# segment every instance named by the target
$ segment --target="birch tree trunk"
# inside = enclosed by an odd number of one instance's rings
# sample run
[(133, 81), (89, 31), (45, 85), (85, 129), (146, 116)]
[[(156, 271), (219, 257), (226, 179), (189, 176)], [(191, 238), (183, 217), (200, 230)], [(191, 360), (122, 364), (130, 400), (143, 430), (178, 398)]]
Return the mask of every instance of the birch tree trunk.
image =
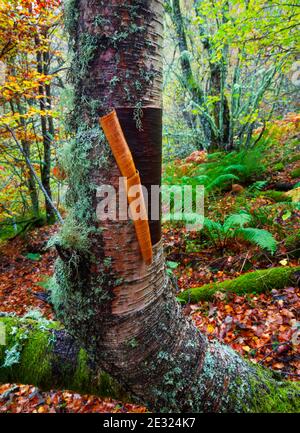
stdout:
[[(182, 14), (179, 0), (173, 0), (170, 4), (169, 10), (170, 15), (176, 31), (180, 56), (180, 63), (181, 67), (183, 84), (190, 94), (193, 102), (197, 104), (198, 106), (203, 108), (205, 100), (203, 92), (201, 88), (201, 84), (196, 82), (192, 68), (191, 62), (188, 53), (188, 47), (184, 21)], [(201, 113), (197, 115), (190, 114), (192, 121), (194, 130), (197, 130), (198, 124), (197, 119), (199, 120), (199, 127), (202, 128), (203, 138), (199, 137), (197, 145), (200, 149), (200, 144), (202, 140), (202, 148), (209, 148), (211, 143), (215, 141), (214, 132), (209, 123), (206, 116)]]
[(278, 382), (269, 373), (250, 364), (229, 348), (217, 342), (209, 342), (183, 314), (175, 298), (165, 269), (159, 221), (150, 222), (154, 256), (153, 264), (147, 267), (142, 261), (132, 222), (118, 220), (101, 222), (97, 220), (96, 211), (98, 203), (97, 188), (106, 183), (118, 189), (120, 173), (98, 124), (98, 118), (113, 108), (117, 110), (126, 137), (144, 185), (159, 184), (161, 168), (161, 99), (163, 24), (163, 0), (131, 0), (124, 2), (116, 0), (72, 0), (66, 7), (66, 20), (73, 46), (72, 78), (74, 89), (74, 109), (69, 118), (70, 125), (76, 132), (76, 136), (65, 150), (65, 159), (69, 180), (68, 204), (69, 214), (60, 234), (55, 241), (59, 255), (56, 265), (56, 285), (51, 296), (58, 315), (69, 332), (88, 353), (93, 363), (105, 370), (138, 400), (153, 410), (164, 412), (295, 411), (299, 388), (294, 384)]

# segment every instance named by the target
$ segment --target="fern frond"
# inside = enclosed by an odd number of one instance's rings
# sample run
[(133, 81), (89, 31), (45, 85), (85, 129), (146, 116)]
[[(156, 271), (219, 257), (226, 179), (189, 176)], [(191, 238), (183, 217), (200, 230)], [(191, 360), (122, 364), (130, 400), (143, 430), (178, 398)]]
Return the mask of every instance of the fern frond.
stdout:
[(247, 167), (241, 164), (233, 164), (228, 166), (224, 169), (224, 173), (231, 173), (236, 171), (237, 172), (244, 173), (246, 171)]
[(277, 243), (275, 239), (271, 233), (266, 230), (254, 228), (240, 228), (235, 231), (235, 235), (242, 238), (247, 241), (258, 246), (263, 249), (267, 250), (273, 254), (276, 250)]
[(206, 189), (209, 190), (222, 186), (224, 186), (224, 184), (228, 184), (230, 181), (235, 180), (239, 180), (239, 177), (235, 176), (237, 175), (229, 174), (222, 174), (224, 175), (220, 175), (213, 180), (212, 182), (207, 185)]
[(194, 182), (195, 181), (196, 181), (195, 183), (200, 185), (205, 184), (206, 180), (207, 182), (208, 176), (206, 175), (198, 175), (200, 176), (196, 176), (192, 178)]
[(223, 228), (222, 224), (219, 223), (214, 221), (207, 218), (204, 218), (204, 222), (203, 226), (205, 230), (206, 229), (212, 237), (216, 237), (223, 233)]
[(204, 185), (207, 180), (208, 180), (208, 176), (206, 175), (200, 175), (196, 176), (184, 176), (180, 179), (180, 183), (184, 185)]
[(224, 230), (227, 231), (232, 228), (240, 227), (241, 228), (245, 225), (251, 222), (252, 218), (251, 214), (245, 213), (241, 213), (237, 214), (232, 214), (227, 217), (224, 222)]
[(248, 189), (250, 191), (261, 191), (268, 182), (266, 181), (257, 181), (253, 183)]

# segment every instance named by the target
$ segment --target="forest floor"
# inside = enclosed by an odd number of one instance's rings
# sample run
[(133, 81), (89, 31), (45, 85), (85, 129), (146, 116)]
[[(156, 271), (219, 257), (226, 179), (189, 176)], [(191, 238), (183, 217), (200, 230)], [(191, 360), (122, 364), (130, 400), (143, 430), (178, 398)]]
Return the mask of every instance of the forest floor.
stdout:
[[(300, 289), (295, 287), (285, 287), (287, 288), (257, 295), (249, 294), (242, 296), (232, 295), (224, 301), (224, 296), (217, 294), (212, 302), (205, 301), (190, 306), (189, 311), (197, 327), (211, 338), (216, 338), (232, 347), (253, 362), (262, 364), (282, 373), (285, 378), (296, 381), (300, 376), (300, 354), (292, 341), (300, 319)], [(0, 269), (1, 274), (0, 295), (1, 312), (10, 312), (21, 316), (30, 310), (38, 308), (47, 319), (55, 318), (52, 309), (46, 301), (44, 283), (53, 272), (55, 253), (45, 249), (48, 239), (57, 229), (56, 225), (33, 230), (23, 239), (18, 238), (6, 244), (0, 251), (1, 260)], [(144, 412), (145, 408), (109, 399), (103, 399), (93, 396), (63, 391), (41, 392), (34, 386), (5, 384), (0, 387), (0, 412)], [(210, 251), (200, 252), (196, 261), (194, 253), (186, 254), (180, 267), (184, 267), (184, 273), (180, 268), (175, 271), (179, 276), (178, 281), (179, 287), (196, 286), (200, 282), (218, 281), (239, 275), (245, 259), (243, 253), (241, 257), (224, 256), (216, 266), (217, 260)], [(179, 245), (183, 245), (182, 237), (184, 232), (172, 230), (164, 233), (165, 243), (173, 252), (169, 253), (169, 258), (177, 257)], [(249, 261), (251, 255), (248, 249)]]
[[(212, 300), (183, 306), (184, 314), (190, 315), (199, 329), (211, 338), (216, 338), (232, 347), (248, 359), (277, 371), (284, 379), (299, 380), (300, 374), (300, 353), (299, 349), (300, 317), (300, 287), (286, 287), (281, 289), (259, 294), (255, 293), (243, 295), (216, 293)], [(300, 230), (300, 212), (297, 207), (291, 208), (280, 202), (272, 215), (272, 220), (276, 227), (272, 232), (278, 242), (276, 254), (272, 255), (254, 245), (236, 239), (220, 250), (196, 233), (187, 231), (182, 227), (165, 225), (163, 229), (164, 243), (169, 269), (177, 278), (178, 291), (208, 283), (231, 279), (254, 270), (282, 266), (299, 266), (299, 259), (288, 253), (284, 240), (286, 235)], [(22, 236), (0, 244), (0, 297), (1, 313), (14, 313), (20, 316), (33, 309), (38, 309), (48, 319), (54, 319), (52, 308), (47, 299), (46, 291), (49, 278), (53, 273), (55, 252), (46, 248), (48, 240), (58, 229), (57, 225), (34, 229)], [(42, 392), (32, 385), (6, 384), (0, 387), (0, 412), (142, 412), (147, 411), (144, 407), (113, 400), (65, 391)], [(243, 196), (226, 191), (218, 195), (208, 210), (208, 215), (218, 215), (218, 210), (227, 216), (238, 203), (249, 202), (252, 210), (260, 209), (273, 203), (266, 195), (256, 193), (249, 197), (245, 187), (242, 192)], [(276, 155), (274, 162), (277, 168), (267, 173), (269, 185), (284, 183), (300, 181), (300, 176), (292, 179), (290, 173), (300, 168), (300, 158), (278, 168), (278, 159), (283, 157)]]

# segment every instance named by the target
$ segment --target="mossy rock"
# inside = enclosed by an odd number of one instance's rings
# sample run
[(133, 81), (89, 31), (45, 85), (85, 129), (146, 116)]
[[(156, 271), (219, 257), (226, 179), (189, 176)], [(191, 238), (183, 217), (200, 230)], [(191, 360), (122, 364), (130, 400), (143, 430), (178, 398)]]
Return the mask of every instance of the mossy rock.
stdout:
[(300, 183), (299, 186), (295, 188), (295, 187), (291, 190), (286, 192), (285, 195), (290, 198), (292, 202), (300, 202)]
[(292, 178), (296, 178), (300, 177), (300, 167), (295, 168), (291, 173), (291, 176)]
[(261, 193), (261, 196), (265, 197), (272, 200), (277, 203), (278, 202), (291, 202), (292, 200), (292, 198), (285, 195), (285, 193), (280, 191), (273, 190), (269, 190)]

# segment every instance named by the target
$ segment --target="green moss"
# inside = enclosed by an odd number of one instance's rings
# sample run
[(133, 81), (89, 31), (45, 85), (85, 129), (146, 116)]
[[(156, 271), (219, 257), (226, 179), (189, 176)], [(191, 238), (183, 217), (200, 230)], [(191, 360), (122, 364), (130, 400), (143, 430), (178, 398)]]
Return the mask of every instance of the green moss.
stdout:
[(219, 283), (206, 284), (200, 287), (186, 290), (178, 295), (179, 298), (194, 303), (196, 303), (202, 300), (208, 300), (212, 299), (215, 293), (218, 292), (242, 294), (249, 293), (259, 293), (275, 289), (281, 289), (293, 283), (293, 276), (295, 272), (300, 270), (300, 267), (279, 267), (275, 268), (271, 268), (266, 270), (261, 270), (244, 274), (235, 279), (226, 281)]
[(290, 163), (295, 162), (300, 160), (300, 153), (299, 153), (289, 156), (288, 161)]
[(74, 214), (74, 212), (70, 212), (65, 222), (60, 231), (59, 236), (52, 238), (48, 245), (58, 242), (63, 248), (68, 249), (75, 250), (83, 252), (88, 252), (90, 248), (91, 243), (89, 237), (91, 230), (87, 225), (79, 221)]
[(77, 359), (76, 369), (70, 385), (70, 389), (80, 391), (81, 393), (85, 392), (91, 394), (99, 395), (103, 397), (109, 397), (114, 398), (125, 399), (130, 400), (130, 396), (126, 395), (124, 391), (116, 381), (111, 378), (108, 374), (102, 371), (97, 374), (91, 369), (87, 352), (83, 349), (80, 349)]
[(80, 349), (77, 360), (77, 364), (76, 369), (73, 380), (73, 389), (87, 389), (89, 388), (90, 380), (90, 370), (88, 364), (88, 356), (85, 350), (84, 349)]
[(138, 345), (139, 345), (137, 340), (135, 338), (131, 338), (128, 342), (129, 343), (127, 343), (129, 347), (133, 348), (133, 349), (138, 347)]
[[(20, 364), (17, 368), (19, 369), (19, 377), (22, 377), (25, 383), (33, 383), (36, 381), (41, 384), (42, 387), (51, 387), (51, 372), (52, 368), (49, 356), (45, 356), (49, 353), (49, 345), (51, 344), (49, 341), (49, 336), (45, 332), (39, 331), (35, 331), (30, 337), (22, 352), (22, 355)], [(28, 366), (33, 365), (36, 367), (33, 369), (29, 369)]]
[(292, 178), (296, 178), (300, 177), (300, 167), (295, 168), (293, 171), (292, 170), (290, 174)]
[[(0, 382), (3, 382), (3, 378), (14, 382), (21, 378), (23, 383), (36, 383), (37, 380), (43, 386), (49, 386), (49, 379), (51, 376), (51, 363), (47, 354), (52, 342), (51, 337), (51, 332), (46, 332), (41, 329), (44, 325), (34, 320), (26, 319), (22, 319), (11, 317), (1, 318), (1, 323), (5, 324), (6, 334), (6, 346), (0, 346)], [(10, 367), (4, 367), (5, 363), (5, 357), (8, 350), (16, 346), (19, 354), (18, 360)]]
[[(61, 362), (62, 360), (54, 349), (56, 344), (55, 334), (54, 330), (60, 329), (61, 325), (56, 322), (48, 322), (45, 327), (45, 321), (38, 321), (24, 318), (12, 317), (2, 317), (0, 321), (5, 327), (6, 333), (6, 345), (0, 345), (0, 383), (15, 383), (13, 382), (35, 385), (44, 390), (47, 390), (55, 387), (68, 389), (84, 393), (99, 395), (105, 397), (109, 396), (114, 398), (130, 400), (129, 396), (125, 393), (121, 386), (106, 373), (91, 368), (88, 355), (84, 349), (80, 349), (74, 362)], [(17, 345), (18, 355), (17, 361), (10, 367), (3, 367), (7, 350), (12, 349)]]
[(257, 376), (251, 380), (251, 388), (253, 397), (250, 405), (247, 409), (248, 412), (261, 413), (300, 413), (300, 383), (285, 381), (281, 381), (275, 378), (271, 371), (257, 365), (255, 368)]
[(290, 202), (292, 201), (291, 197), (286, 196), (284, 192), (273, 190), (269, 190), (267, 191), (263, 191), (265, 192), (261, 193), (261, 196), (268, 198), (274, 201), (275, 202)]
[(283, 163), (281, 162), (279, 162), (275, 164), (273, 168), (274, 171), (282, 171), (285, 167)]

